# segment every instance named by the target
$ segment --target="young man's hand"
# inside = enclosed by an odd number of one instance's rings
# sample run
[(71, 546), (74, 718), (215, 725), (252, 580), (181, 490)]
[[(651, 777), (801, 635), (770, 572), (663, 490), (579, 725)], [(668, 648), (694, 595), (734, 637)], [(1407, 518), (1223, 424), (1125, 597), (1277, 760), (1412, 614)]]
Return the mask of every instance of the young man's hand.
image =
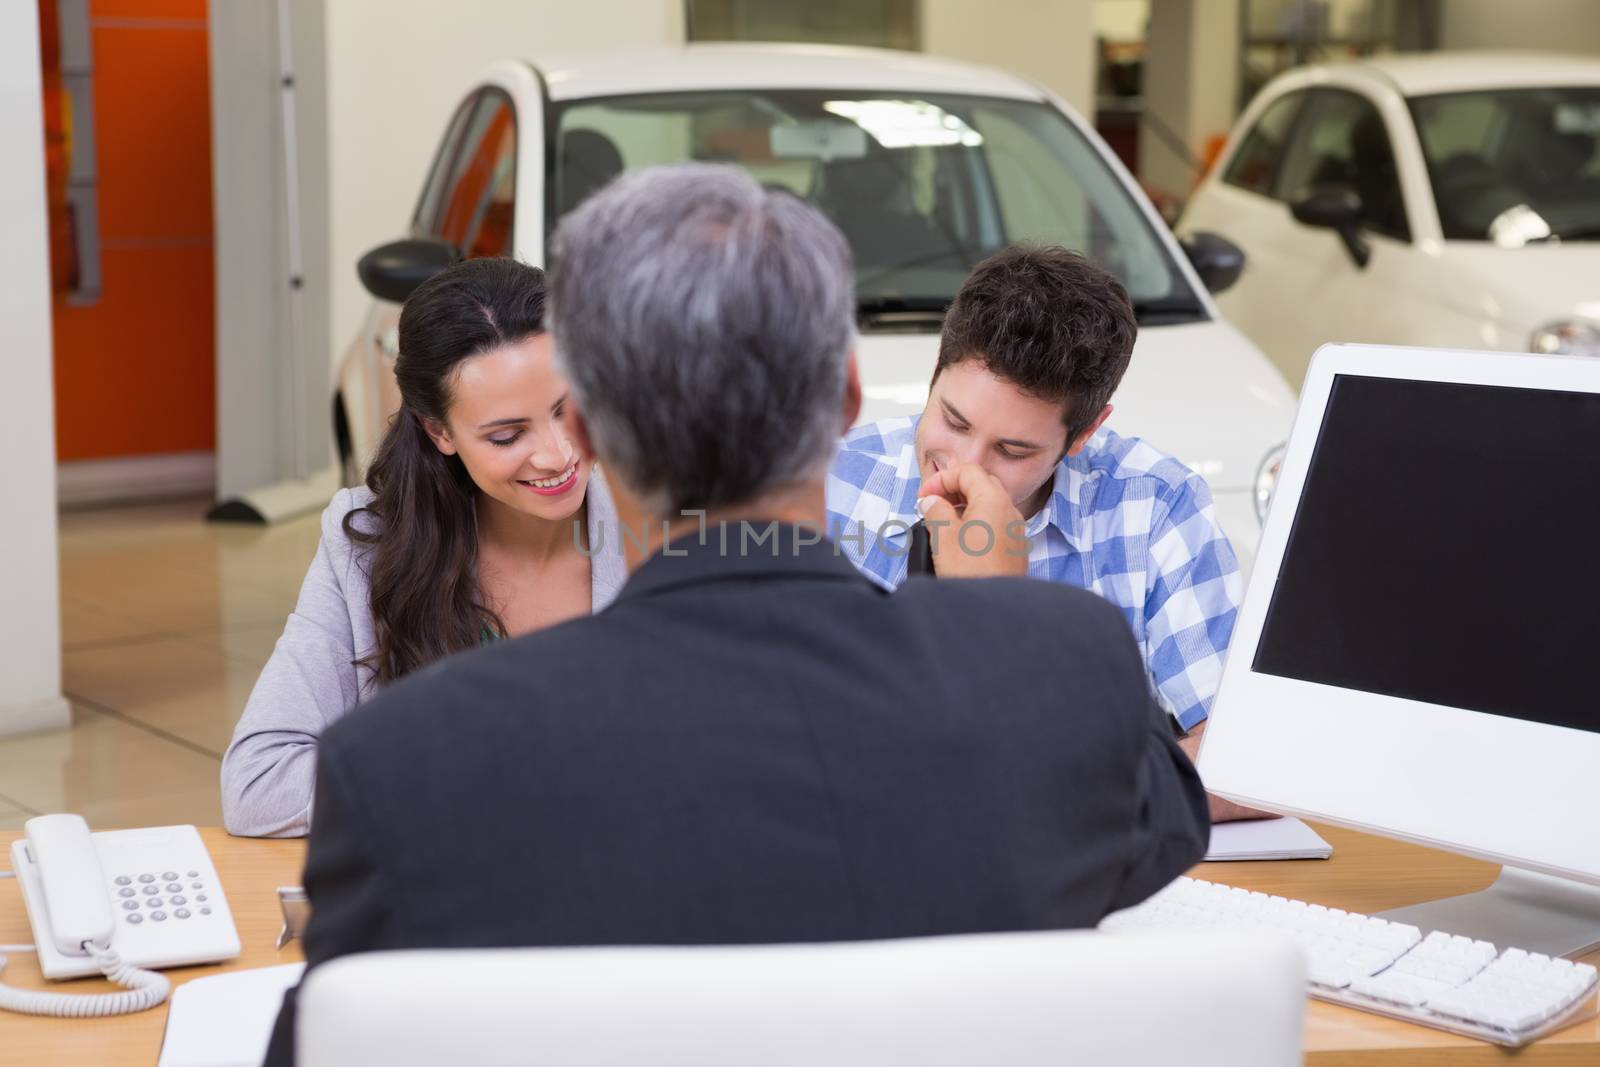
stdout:
[[(1275, 813), (1249, 808), (1208, 793), (1207, 798), (1212, 823), (1218, 823), (1241, 820), (1272, 819), (1281, 817)], [(1196, 727), (1178, 740), (1179, 746), (1192, 762), (1197, 761), (1200, 742), (1208, 720), (1202, 720)]]
[(1028, 556), (1025, 522), (1001, 482), (975, 464), (965, 464), (939, 472), (920, 486), (918, 506), (929, 532), (934, 570), (939, 577), (969, 577), (1026, 576)]

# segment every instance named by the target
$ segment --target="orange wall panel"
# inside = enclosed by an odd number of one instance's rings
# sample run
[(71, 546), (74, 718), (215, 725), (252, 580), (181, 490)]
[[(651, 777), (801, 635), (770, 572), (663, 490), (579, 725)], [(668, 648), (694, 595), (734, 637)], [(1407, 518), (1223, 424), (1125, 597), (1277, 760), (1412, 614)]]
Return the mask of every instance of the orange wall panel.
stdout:
[(95, 28), (96, 128), (99, 155), (101, 235), (106, 242), (210, 237), (212, 230), (208, 62), (206, 32), (191, 30)]
[(90, 0), (103, 292), (96, 303), (78, 307), (58, 298), (54, 310), (58, 458), (63, 461), (214, 449), (215, 441), (215, 377), (209, 90), (205, 0)]
[(94, 308), (69, 309), (56, 317), (56, 353), (71, 353), (71, 359), (56, 359), (58, 457), (61, 461), (214, 449), (215, 394), (213, 272), (211, 247), (207, 246), (102, 250), (103, 297)]
[[(96, 18), (183, 19), (204, 21), (207, 16), (207, 0), (91, 0), (91, 14)], [(232, 3), (237, 0), (225, 0)]]

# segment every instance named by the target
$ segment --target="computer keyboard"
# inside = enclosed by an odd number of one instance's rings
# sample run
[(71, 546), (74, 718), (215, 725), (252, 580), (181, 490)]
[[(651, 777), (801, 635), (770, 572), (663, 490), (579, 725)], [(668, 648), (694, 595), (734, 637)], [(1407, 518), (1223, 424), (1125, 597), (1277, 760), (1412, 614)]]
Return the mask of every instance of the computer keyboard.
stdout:
[(1308, 957), (1309, 994), (1316, 998), (1514, 1047), (1533, 1041), (1590, 1013), (1598, 982), (1595, 967), (1512, 948), (1502, 952), (1493, 944), (1435, 931), (1424, 937), (1418, 927), (1196, 879), (1180, 878), (1143, 903), (1105, 917), (1099, 929), (1110, 932), (1197, 929), (1252, 931), (1283, 934), (1300, 946)]

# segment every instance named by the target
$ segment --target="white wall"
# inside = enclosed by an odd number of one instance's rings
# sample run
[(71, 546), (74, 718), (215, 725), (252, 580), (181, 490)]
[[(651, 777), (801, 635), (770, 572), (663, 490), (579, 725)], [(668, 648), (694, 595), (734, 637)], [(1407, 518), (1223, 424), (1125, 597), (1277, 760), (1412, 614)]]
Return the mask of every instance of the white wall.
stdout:
[(1004, 69), (1051, 89), (1092, 122), (1094, 116), (1096, 62), (1094, 0), (924, 0), (922, 11), (923, 51), (931, 54), (986, 64)]
[(1141, 42), (1145, 39), (1147, 23), (1150, 16), (1151, 0), (1095, 0), (1093, 15), (1096, 35), (1112, 42)]
[(0, 242), (0, 328), (7, 368), (5, 416), (0, 421), (0, 455), (4, 455), (3, 494), (4, 519), (0, 523), (0, 735), (69, 725), (69, 709), (61, 694), (60, 612), (56, 517), (51, 318), (41, 95), (40, 46), (36, 3), (0, 3), (0, 145), (5, 145), (5, 163), (0, 168), (0, 214), (6, 236)]
[(1240, 0), (1160, 0), (1152, 5), (1144, 64), (1143, 87), (1146, 120), (1140, 124), (1140, 180), (1151, 189), (1185, 198), (1199, 177), (1192, 163), (1154, 130), (1154, 122), (1161, 122), (1197, 159), (1202, 158), (1207, 139), (1227, 132), (1234, 118), (1238, 81)]
[(1441, 49), (1506, 49), (1552, 51), (1591, 55), (1600, 53), (1600, 4), (1593, 0), (1525, 0), (1519, 3), (1508, 0), (1444, 0), (1441, 16)]
[(355, 275), (356, 260), (374, 245), (403, 236), (436, 144), (459, 99), (479, 71), (493, 61), (583, 50), (679, 43), (685, 38), (683, 0), (474, 0), (468, 5), (430, 0), (335, 0), (326, 4), (327, 122), (329, 184), (329, 269), (332, 287), (329, 356), (335, 360), (361, 324), (369, 299)]

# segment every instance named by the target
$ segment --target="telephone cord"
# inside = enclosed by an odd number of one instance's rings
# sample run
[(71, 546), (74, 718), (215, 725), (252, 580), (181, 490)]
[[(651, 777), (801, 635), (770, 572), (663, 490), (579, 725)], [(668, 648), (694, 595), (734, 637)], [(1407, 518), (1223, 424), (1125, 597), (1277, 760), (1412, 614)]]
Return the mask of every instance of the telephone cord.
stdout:
[[(87, 941), (81, 946), (90, 954), (108, 979), (127, 988), (127, 992), (81, 995), (17, 989), (0, 982), (0, 1009), (27, 1014), (74, 1018), (109, 1016), (143, 1011), (161, 1004), (170, 993), (171, 983), (165, 976), (127, 964), (110, 948), (103, 949)], [(4, 969), (6, 958), (0, 955), (0, 972)]]

